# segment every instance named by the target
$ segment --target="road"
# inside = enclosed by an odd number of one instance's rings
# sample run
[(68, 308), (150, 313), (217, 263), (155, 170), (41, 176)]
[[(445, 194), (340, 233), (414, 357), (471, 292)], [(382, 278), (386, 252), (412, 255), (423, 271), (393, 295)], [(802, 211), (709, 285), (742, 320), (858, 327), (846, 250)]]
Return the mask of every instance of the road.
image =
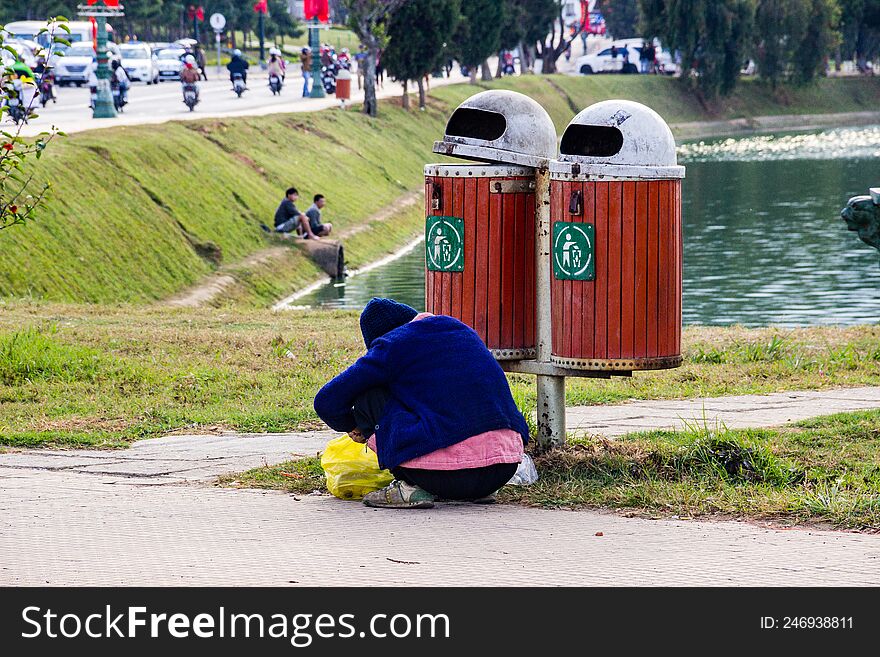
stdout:
[[(216, 67), (208, 67), (209, 82), (201, 82), (201, 102), (191, 114), (183, 103), (180, 84), (172, 80), (153, 86), (135, 82), (129, 93), (129, 102), (123, 114), (114, 119), (93, 119), (89, 103), (89, 92), (87, 88), (66, 87), (58, 88), (58, 102), (38, 111), (40, 115), (22, 129), (22, 136), (31, 136), (54, 127), (69, 133), (99, 128), (128, 125), (156, 124), (174, 120), (188, 120), (196, 118), (220, 118), (311, 111), (340, 106), (340, 102), (333, 95), (322, 99), (302, 98), (302, 78), (298, 75), (289, 75), (280, 96), (273, 96), (269, 90), (267, 76), (262, 70), (249, 74), (249, 89), (240, 99), (234, 95), (227, 77), (218, 77)], [(387, 79), (378, 91), (379, 99), (402, 95), (402, 86)], [(458, 72), (454, 71), (451, 78), (431, 79), (432, 87), (466, 81)], [(357, 90), (357, 81), (353, 79), (352, 102), (362, 102), (364, 92)]]

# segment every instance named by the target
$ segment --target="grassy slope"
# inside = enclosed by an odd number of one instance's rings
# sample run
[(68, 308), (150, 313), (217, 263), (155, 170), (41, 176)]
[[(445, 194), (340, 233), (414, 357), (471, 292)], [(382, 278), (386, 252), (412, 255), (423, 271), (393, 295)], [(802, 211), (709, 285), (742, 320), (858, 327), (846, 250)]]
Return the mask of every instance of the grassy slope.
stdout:
[[(38, 165), (37, 179), (52, 179), (56, 190), (37, 223), (4, 232), (0, 261), (0, 296), (31, 296), (55, 301), (98, 302), (144, 302), (164, 298), (200, 280), (217, 265), (198, 255), (195, 245), (213, 242), (220, 246), (227, 266), (268, 244), (258, 222), (269, 223), (282, 190), (294, 183), (306, 199), (318, 191), (329, 196), (328, 217), (340, 230), (359, 224), (407, 190), (418, 188), (424, 162), (436, 159), (430, 152), (431, 142), (441, 135), (448, 110), (480, 88), (461, 85), (434, 89), (430, 110), (405, 112), (394, 102), (383, 102), (380, 119), (372, 121), (355, 112), (330, 111), (110, 129), (77, 134), (54, 145)], [(529, 76), (499, 80), (490, 86), (515, 88), (540, 100), (561, 130), (577, 108), (608, 97), (625, 97), (649, 103), (671, 122), (778, 113), (850, 111), (880, 107), (880, 80), (824, 80), (809, 89), (786, 92), (786, 105), (760, 84), (745, 81), (736, 95), (708, 113), (673, 80), (658, 77), (614, 76), (584, 78)], [(317, 275), (306, 259), (293, 255), (269, 271), (239, 272), (234, 298), (264, 305)], [(399, 242), (362, 240), (347, 246), (348, 257), (358, 265), (394, 248), (419, 228), (409, 213)]]
[[(171, 430), (205, 431), (217, 426), (250, 431), (284, 431), (317, 426), (312, 401), (319, 387), (364, 352), (355, 312), (304, 312), (276, 313), (235, 308), (193, 310), (127, 306), (114, 307), (19, 302), (6, 304), (0, 314), (0, 445), (59, 445), (68, 444), (116, 446)], [(845, 329), (821, 328), (795, 330), (759, 329), (685, 329), (684, 336), (685, 366), (671, 371), (635, 374), (632, 378), (607, 381), (574, 380), (567, 383), (568, 403), (606, 403), (628, 399), (676, 398), (852, 385), (880, 385), (880, 327), (857, 327)], [(527, 413), (535, 406), (534, 377), (511, 376), (513, 392), (521, 408)]]
[(6, 231), (0, 259), (0, 295), (89, 302), (148, 301), (165, 297), (199, 280), (214, 266), (196, 253), (192, 243), (214, 242), (221, 247), (225, 263), (233, 262), (269, 244), (258, 222), (270, 223), (283, 189), (294, 183), (305, 199), (320, 191), (329, 197), (327, 217), (340, 230), (358, 224), (405, 192), (418, 187), (432, 140), (443, 125), (443, 113), (437, 108), (425, 113), (406, 112), (386, 102), (382, 117), (372, 123), (355, 112), (324, 112), (224, 121), (206, 121), (96, 131), (74, 135), (61, 142), (39, 164), (38, 178), (52, 179), (56, 190), (39, 220), (26, 228)]

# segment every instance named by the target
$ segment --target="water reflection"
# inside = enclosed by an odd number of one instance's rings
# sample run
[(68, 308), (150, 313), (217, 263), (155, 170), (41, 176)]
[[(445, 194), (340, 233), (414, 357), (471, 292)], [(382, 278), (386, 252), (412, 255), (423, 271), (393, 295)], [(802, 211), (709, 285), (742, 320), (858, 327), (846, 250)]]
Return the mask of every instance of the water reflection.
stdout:
[[(679, 147), (681, 161), (688, 166), (684, 189), (684, 323), (691, 324), (725, 325), (737, 323), (752, 326), (773, 324), (783, 326), (872, 323), (880, 320), (880, 256), (847, 230), (837, 214), (850, 196), (866, 193), (868, 187), (880, 185), (880, 127), (872, 126), (793, 135), (776, 135), (694, 142)], [(418, 248), (389, 265), (348, 280), (342, 286), (327, 285), (296, 304), (360, 309), (371, 296), (390, 296), (422, 309), (424, 304), (424, 248)]]

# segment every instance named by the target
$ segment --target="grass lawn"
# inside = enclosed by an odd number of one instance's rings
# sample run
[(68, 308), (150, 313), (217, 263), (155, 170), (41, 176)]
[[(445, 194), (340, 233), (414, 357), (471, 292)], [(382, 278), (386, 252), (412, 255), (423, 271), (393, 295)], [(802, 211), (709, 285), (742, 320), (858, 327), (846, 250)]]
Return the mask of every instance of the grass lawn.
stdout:
[[(660, 431), (628, 435), (613, 441), (596, 438), (576, 439), (564, 448), (535, 458), (540, 480), (530, 487), (504, 487), (498, 501), (547, 508), (606, 508), (625, 513), (658, 517), (729, 517), (770, 520), (788, 525), (808, 523), (826, 523), (838, 528), (880, 530), (880, 410), (814, 418), (785, 428), (733, 430), (718, 426), (694, 426), (682, 432)], [(308, 458), (222, 478), (221, 485), (282, 490), (300, 493), (326, 489), (318, 458)]]
[[(296, 311), (278, 313), (235, 306), (192, 310), (130, 305), (108, 306), (66, 305), (20, 301), (2, 304), (0, 324), (0, 446), (73, 445), (120, 447), (131, 441), (172, 431), (207, 432), (220, 428), (274, 432), (317, 427), (311, 401), (319, 387), (364, 352), (356, 312)], [(855, 385), (880, 385), (880, 326), (798, 329), (689, 328), (684, 331), (684, 366), (671, 371), (635, 374), (631, 379), (616, 378), (609, 381), (573, 380), (567, 385), (567, 404), (601, 404), (633, 399), (679, 398)], [(514, 395), (525, 414), (535, 407), (534, 377), (510, 375)]]

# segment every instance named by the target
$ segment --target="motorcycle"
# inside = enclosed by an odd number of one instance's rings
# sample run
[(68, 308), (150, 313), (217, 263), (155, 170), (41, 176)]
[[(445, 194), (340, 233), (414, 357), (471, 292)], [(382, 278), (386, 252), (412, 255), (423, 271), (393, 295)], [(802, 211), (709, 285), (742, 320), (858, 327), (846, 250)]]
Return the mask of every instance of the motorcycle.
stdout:
[(282, 81), (280, 76), (274, 74), (269, 76), (269, 87), (273, 94), (274, 95), (280, 94), (282, 86)]
[(194, 107), (199, 103), (197, 86), (193, 83), (185, 83), (183, 86), (183, 100), (191, 112), (194, 111)]
[(28, 119), (28, 110), (22, 105), (21, 100), (17, 97), (11, 97), (7, 99), (6, 104), (8, 108), (8, 117), (17, 125), (27, 123)]
[(242, 73), (233, 73), (233, 90), (239, 98), (241, 97), (244, 92), (246, 88)]
[(122, 86), (119, 82), (112, 78), (111, 83), (111, 91), (112, 93), (114, 106), (117, 112), (122, 113), (124, 105), (128, 104), (127, 97), (126, 88)]
[(39, 89), (40, 93), (40, 100), (42, 107), (46, 107), (50, 100), (54, 103), (57, 103), (54, 85), (54, 76), (48, 73), (43, 75), (41, 80)]
[(331, 95), (336, 93), (336, 77), (338, 70), (337, 64), (333, 63), (328, 66), (322, 66), (321, 73), (321, 81), (326, 93)]

